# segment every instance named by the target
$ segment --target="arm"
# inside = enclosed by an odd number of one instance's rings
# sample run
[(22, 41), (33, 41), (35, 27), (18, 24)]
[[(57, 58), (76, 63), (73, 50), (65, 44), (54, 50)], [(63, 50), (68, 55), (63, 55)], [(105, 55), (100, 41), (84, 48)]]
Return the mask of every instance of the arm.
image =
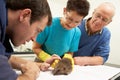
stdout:
[(16, 80), (18, 76), (12, 68), (8, 62), (8, 58), (6, 56), (0, 55), (0, 80)]
[(34, 53), (38, 56), (41, 51), (42, 51), (41, 46), (40, 44), (35, 41), (33, 43), (32, 49)]
[(47, 63), (51, 64), (55, 61), (53, 60), (59, 59), (61, 58), (57, 55), (52, 55), (52, 56), (45, 52), (41, 49), (41, 45), (34, 41), (33, 44), (33, 48), (32, 46), (33, 51), (38, 57), (39, 59)]
[[(13, 69), (12, 68), (10, 64), (9, 65), (10, 61), (9, 62), (8, 64), (8, 58), (4, 56), (0, 55), (0, 69), (1, 67), (0, 75), (0, 79), (3, 80), (36, 80), (39, 74), (39, 70), (40, 72), (39, 68), (34, 66), (35, 64), (28, 63), (26, 64), (20, 65), (22, 67), (28, 66), (27, 67), (23, 69), (25, 69), (23, 73), (21, 75), (17, 75)], [(33, 70), (31, 67), (31, 66), (35, 67)], [(17, 62), (17, 61), (18, 60), (14, 61)]]
[[(100, 65), (104, 64), (107, 60), (109, 55), (110, 47), (109, 45), (110, 41), (110, 34), (107, 29), (105, 29), (106, 31), (103, 30), (103, 34), (102, 32), (100, 39), (96, 39), (99, 40), (97, 44), (95, 46), (94, 43), (95, 45), (96, 41), (93, 43), (91, 44), (94, 45), (94, 47), (92, 48), (93, 47), (89, 48), (91, 47), (86, 48), (85, 46), (89, 45), (87, 44), (82, 45), (84, 46), (80, 46), (79, 51), (78, 49), (77, 54), (79, 55), (74, 57), (74, 61), (76, 65), (84, 65), (82, 66), (87, 65)], [(84, 40), (82, 40), (83, 42), (84, 44)], [(90, 44), (92, 43), (88, 43)], [(90, 56), (87, 56), (88, 55)]]
[(50, 66), (49, 64), (45, 63), (38, 63), (30, 61), (25, 60), (14, 56), (11, 56), (10, 60), (9, 61), (9, 62), (12, 66), (13, 68), (18, 69), (22, 71), (22, 74), (18, 76), (17, 80), (36, 80), (36, 79), (38, 76), (40, 72), (40, 69), (43, 71), (47, 70)]
[(43, 45), (41, 45), (35, 41), (33, 43), (33, 48), (32, 46), (33, 51), (37, 56), (39, 59), (45, 62), (47, 59), (51, 58), (51, 55), (50, 55), (42, 50), (41, 47)]
[[(35, 80), (38, 76), (40, 72), (39, 66), (34, 62), (25, 60), (15, 56), (11, 56), (9, 60), (9, 62), (15, 70), (16, 69), (23, 71), (22, 72), (22, 73), (23, 74), (19, 75), (18, 80), (23, 80), (21, 79), (30, 80)], [(32, 67), (31, 68), (31, 66), (32, 66)]]
[[(39, 75), (39, 72), (40, 70), (38, 69), (39, 68), (34, 66), (34, 64), (28, 63), (27, 64), (21, 65), (22, 67), (29, 66), (29, 67), (25, 68), (26, 70), (21, 74), (18, 77), (17, 80), (36, 80)], [(37, 69), (39, 70), (38, 72)], [(33, 67), (31, 68), (31, 66)], [(34, 68), (34, 69), (31, 69)], [(36, 68), (37, 68), (37, 69)]]
[(88, 65), (102, 65), (104, 63), (104, 59), (100, 56), (86, 57), (88, 56), (82, 57), (78, 56), (80, 57), (74, 57), (74, 61), (75, 65), (85, 66)]
[[(36, 66), (38, 67), (37, 70), (38, 68), (43, 71), (47, 70), (50, 66), (50, 64), (46, 63), (39, 63), (25, 60), (15, 56), (11, 56), (10, 60), (9, 61), (9, 62), (12, 66), (14, 69), (22, 70), (24, 72), (25, 69), (26, 71), (26, 67), (32, 66), (31, 65)], [(26, 64), (29, 63), (30, 65), (26, 66), (20, 66)]]

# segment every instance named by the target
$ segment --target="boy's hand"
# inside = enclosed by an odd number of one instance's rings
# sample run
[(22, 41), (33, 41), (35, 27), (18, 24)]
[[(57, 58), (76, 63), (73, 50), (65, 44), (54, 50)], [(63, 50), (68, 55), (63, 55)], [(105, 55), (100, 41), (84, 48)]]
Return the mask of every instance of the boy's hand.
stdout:
[(50, 64), (43, 62), (45, 63), (36, 62), (36, 63), (40, 69), (41, 71), (45, 71), (49, 69), (48, 68), (50, 67)]
[(61, 59), (58, 55), (54, 54), (44, 62), (51, 64), (52, 65), (55, 61), (56, 60), (60, 60)]
[(67, 53), (62, 57), (65, 58), (71, 59), (70, 60), (72, 64), (72, 70), (74, 67), (74, 60), (71, 54), (67, 54)]

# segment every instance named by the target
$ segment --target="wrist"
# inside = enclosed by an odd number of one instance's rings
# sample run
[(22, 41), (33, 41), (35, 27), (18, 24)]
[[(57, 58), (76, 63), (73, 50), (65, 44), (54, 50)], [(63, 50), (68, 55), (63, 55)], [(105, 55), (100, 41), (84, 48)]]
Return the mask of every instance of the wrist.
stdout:
[(45, 61), (51, 57), (49, 54), (43, 51), (42, 51), (38, 54), (38, 58), (43, 61)]

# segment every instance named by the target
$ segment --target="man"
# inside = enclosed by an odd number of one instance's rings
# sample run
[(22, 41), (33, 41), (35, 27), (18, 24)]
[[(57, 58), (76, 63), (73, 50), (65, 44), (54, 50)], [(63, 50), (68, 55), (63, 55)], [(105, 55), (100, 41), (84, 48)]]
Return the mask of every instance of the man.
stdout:
[(81, 24), (78, 26), (81, 31), (82, 34), (81, 37), (79, 45), (79, 49), (78, 51), (74, 53), (74, 61), (76, 65), (82, 65), (80, 66), (91, 65), (99, 65), (104, 64), (107, 60), (109, 55), (110, 47), (109, 45), (110, 41), (110, 36), (111, 36), (110, 32), (106, 27), (112, 20), (113, 17), (115, 13), (115, 8), (112, 3), (107, 2), (105, 2), (103, 3), (96, 8), (93, 13), (91, 18), (83, 20)]
[[(46, 70), (50, 65), (46, 63), (40, 64), (42, 63), (37, 63), (30, 61), (24, 60), (11, 55), (13, 52), (13, 50), (11, 46), (9, 41), (11, 41), (14, 46), (18, 46), (25, 43), (25, 42), (30, 40), (34, 40), (35, 36), (45, 28), (45, 26), (50, 24), (52, 18), (50, 9), (47, 0), (5, 0), (0, 0), (0, 80), (35, 80), (37, 77), (40, 71), (40, 69), (42, 70)], [(18, 69), (22, 71), (22, 73), (21, 75), (17, 75), (13, 69), (12, 68)]]

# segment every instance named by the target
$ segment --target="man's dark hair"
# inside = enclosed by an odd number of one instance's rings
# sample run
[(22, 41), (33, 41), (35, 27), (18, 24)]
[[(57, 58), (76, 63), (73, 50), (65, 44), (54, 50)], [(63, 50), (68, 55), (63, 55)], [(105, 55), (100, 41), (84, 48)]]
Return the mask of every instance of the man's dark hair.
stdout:
[(12, 10), (18, 10), (27, 9), (25, 8), (31, 9), (32, 13), (31, 14), (31, 18), (30, 23), (32, 23), (43, 18), (43, 17), (48, 16), (48, 25), (50, 25), (52, 20), (52, 17), (50, 8), (48, 3), (47, 0), (6, 0), (6, 7)]
[(89, 11), (89, 7), (90, 5), (88, 1), (86, 0), (68, 0), (66, 8), (67, 8), (67, 11), (75, 11), (80, 15), (85, 17), (88, 13)]

